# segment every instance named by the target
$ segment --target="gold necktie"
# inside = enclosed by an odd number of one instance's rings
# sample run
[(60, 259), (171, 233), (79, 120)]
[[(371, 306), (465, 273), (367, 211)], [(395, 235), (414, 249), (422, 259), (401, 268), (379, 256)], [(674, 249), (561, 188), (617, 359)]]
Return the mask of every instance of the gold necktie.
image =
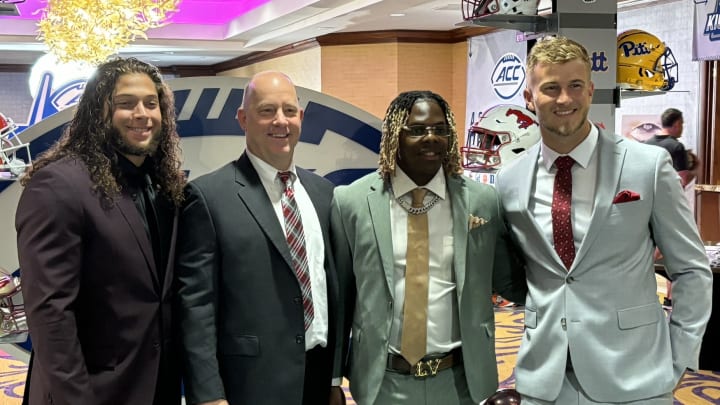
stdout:
[[(407, 228), (408, 233), (407, 238), (406, 266), (405, 279), (405, 297), (403, 315), (403, 326), (401, 338), (401, 355), (413, 366), (426, 355), (427, 327), (428, 292), (429, 260), (428, 221), (427, 212), (415, 215), (408, 213)], [(412, 191), (412, 207), (417, 208), (422, 207), (424, 198), (427, 190), (423, 188), (417, 188)]]

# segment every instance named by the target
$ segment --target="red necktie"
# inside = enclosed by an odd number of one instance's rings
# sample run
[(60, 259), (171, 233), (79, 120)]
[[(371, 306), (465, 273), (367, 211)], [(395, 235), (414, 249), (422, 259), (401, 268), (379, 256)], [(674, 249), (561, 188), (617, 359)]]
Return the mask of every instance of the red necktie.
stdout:
[(572, 179), (571, 168), (575, 162), (571, 156), (561, 156), (556, 159), (554, 163), (557, 169), (554, 182), (552, 208), (551, 208), (553, 232), (553, 240), (555, 249), (567, 269), (569, 270), (575, 258), (575, 250), (571, 219)]
[(304, 234), (299, 210), (294, 195), (291, 172), (278, 172), (278, 177), (284, 185), (284, 190), (281, 200), (281, 204), (285, 225), (286, 238), (288, 243), (292, 259), (293, 267), (301, 288), (304, 313), (304, 329), (308, 329), (314, 317), (314, 310), (312, 300), (309, 267), (307, 258)]

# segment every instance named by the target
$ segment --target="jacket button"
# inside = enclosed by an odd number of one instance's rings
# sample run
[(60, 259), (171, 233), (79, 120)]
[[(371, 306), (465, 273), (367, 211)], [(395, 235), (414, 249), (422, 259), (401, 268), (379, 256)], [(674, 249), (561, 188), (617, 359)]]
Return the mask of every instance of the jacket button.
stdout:
[(298, 344), (302, 344), (304, 341), (304, 337), (302, 335), (298, 334), (297, 336), (296, 334), (296, 343)]
[(297, 304), (301, 304), (302, 302), (302, 298), (300, 297), (294, 297), (293, 300), (293, 302)]
[(566, 280), (568, 284), (570, 284), (574, 282), (575, 281), (574, 277), (570, 276), (566, 278)]

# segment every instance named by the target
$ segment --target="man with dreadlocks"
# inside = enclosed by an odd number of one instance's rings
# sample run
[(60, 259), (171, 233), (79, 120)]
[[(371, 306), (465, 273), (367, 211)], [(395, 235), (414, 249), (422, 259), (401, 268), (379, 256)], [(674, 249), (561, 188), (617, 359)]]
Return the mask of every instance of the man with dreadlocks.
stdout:
[(446, 101), (431, 91), (408, 91), (400, 94), (389, 106), (383, 123), (379, 170), (335, 191), (331, 215), (335, 256), (343, 293), (346, 330), (352, 325), (348, 374), (351, 392), (358, 405), (476, 404), (493, 393), (498, 385), (494, 344), (494, 318), (491, 296), (493, 289), (513, 300), (523, 301), (525, 292), (523, 268), (512, 254), (498, 198), (493, 188), (462, 177), (454, 117)]
[(22, 181), (25, 188), (20, 199), (16, 216), (19, 258), (23, 281), (23, 293), (33, 346), (24, 403), (34, 405), (51, 403), (57, 405), (180, 404), (179, 368), (175, 363), (171, 292), (177, 213), (183, 197), (184, 176), (181, 171), (172, 92), (154, 66), (131, 58), (113, 60), (101, 65), (87, 84), (74, 116), (59, 141), (38, 159)]

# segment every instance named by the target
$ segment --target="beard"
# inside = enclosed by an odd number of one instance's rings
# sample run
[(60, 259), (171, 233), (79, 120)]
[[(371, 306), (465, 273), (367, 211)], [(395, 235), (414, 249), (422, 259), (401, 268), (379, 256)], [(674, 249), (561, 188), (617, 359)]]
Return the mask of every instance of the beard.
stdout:
[(122, 136), (116, 128), (111, 128), (110, 135), (111, 143), (116, 150), (123, 154), (135, 156), (152, 156), (156, 151), (160, 143), (161, 133), (153, 133), (150, 143), (142, 146), (129, 144)]

